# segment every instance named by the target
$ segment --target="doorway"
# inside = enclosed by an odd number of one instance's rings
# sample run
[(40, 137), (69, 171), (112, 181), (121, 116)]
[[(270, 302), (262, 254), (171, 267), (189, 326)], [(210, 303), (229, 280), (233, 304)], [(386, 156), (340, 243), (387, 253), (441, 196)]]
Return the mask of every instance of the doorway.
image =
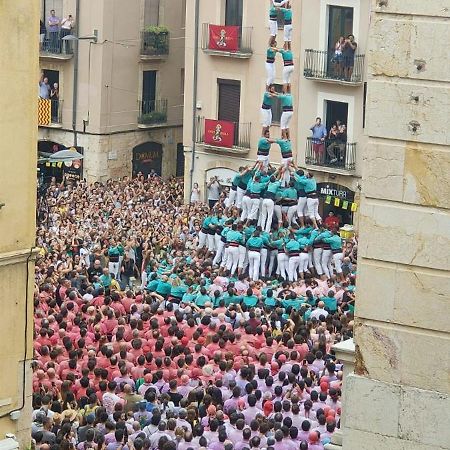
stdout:
[(155, 142), (146, 142), (133, 148), (133, 158), (132, 162), (133, 172), (133, 177), (136, 177), (140, 171), (146, 178), (150, 174), (154, 173), (160, 176), (162, 175), (162, 161), (163, 145)]
[(329, 6), (328, 37), (328, 50), (334, 54), (335, 45), (341, 35), (342, 36), (347, 37), (348, 35), (353, 33), (353, 19), (354, 11), (352, 7)]
[(328, 132), (334, 124), (338, 121), (348, 126), (348, 103), (328, 100), (326, 100), (326, 127)]
[(234, 144), (238, 143), (239, 131), (240, 109), (240, 96), (241, 90), (240, 81), (232, 80), (218, 79), (218, 91), (219, 96), (218, 109), (218, 120), (228, 121), (234, 123)]

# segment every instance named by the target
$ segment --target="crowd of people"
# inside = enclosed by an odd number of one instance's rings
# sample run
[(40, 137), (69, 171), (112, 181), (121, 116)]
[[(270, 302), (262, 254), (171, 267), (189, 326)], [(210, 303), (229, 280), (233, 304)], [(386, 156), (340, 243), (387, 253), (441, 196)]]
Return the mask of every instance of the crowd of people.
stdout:
[[(52, 180), (45, 191), (38, 220), (34, 307), (33, 412), (32, 436), (35, 449), (154, 450), (323, 450), (340, 425), (341, 407), (342, 366), (331, 348), (336, 343), (352, 337), (357, 259), (357, 239), (341, 240), (336, 220), (320, 218), (315, 179), (287, 158), (277, 170), (264, 155), (260, 155), (253, 166), (241, 168), (228, 193), (210, 179), (207, 205), (200, 201), (198, 188), (192, 202), (185, 205), (182, 182), (142, 176), (93, 183)], [(290, 10), (289, 1), (275, 3), (274, 7)], [(281, 141), (289, 141), (289, 131), (284, 130)]]

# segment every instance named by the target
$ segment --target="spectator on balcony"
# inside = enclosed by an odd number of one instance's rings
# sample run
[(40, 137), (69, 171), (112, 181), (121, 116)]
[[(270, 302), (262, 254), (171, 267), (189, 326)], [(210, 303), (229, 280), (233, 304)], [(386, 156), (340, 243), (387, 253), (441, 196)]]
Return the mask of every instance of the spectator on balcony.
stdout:
[(58, 83), (54, 83), (52, 88), (51, 89), (50, 93), (51, 107), (51, 112), (52, 122), (57, 123), (58, 121), (59, 99), (59, 87)]
[(327, 131), (326, 127), (322, 123), (320, 117), (317, 117), (314, 125), (310, 129), (312, 132), (312, 148), (315, 158), (315, 162), (319, 163), (322, 161), (324, 154), (325, 139), (327, 135)]
[(220, 184), (217, 176), (213, 177), (211, 177), (209, 183), (207, 183), (207, 197), (208, 203), (210, 208), (213, 208), (220, 198), (221, 186), (221, 184)]
[(50, 95), (51, 89), (47, 76), (46, 78), (43, 73), (41, 73), (41, 77), (39, 83), (39, 97), (43, 99), (50, 99)]
[(198, 183), (194, 183), (191, 194), (190, 203), (194, 204), (200, 202), (200, 191)]
[(41, 52), (43, 49), (44, 39), (45, 41), (46, 28), (44, 23), (41, 19), (40, 22), (40, 38), (39, 40), (40, 46), (39, 48)]
[[(61, 24), (61, 39), (66, 36), (69, 35), (73, 34), (73, 32), (75, 25), (75, 21), (72, 15), (70, 13), (67, 17), (62, 19)], [(71, 53), (72, 51), (71, 46), (71, 42), (69, 41), (63, 41), (63, 44), (65, 53)]]
[(334, 55), (332, 59), (333, 64), (334, 62), (335, 76), (337, 79), (341, 79), (343, 75), (343, 50), (345, 39), (343, 36), (340, 36), (338, 40), (335, 45), (334, 51)]
[(357, 44), (354, 39), (354, 35), (350, 34), (344, 42), (343, 49), (342, 48), (343, 57), (344, 79), (347, 81), (351, 81), (352, 76), (353, 72), (354, 66), (355, 53), (357, 48)]
[(47, 22), (47, 31), (49, 36), (49, 40), (48, 45), (49, 46), (48, 50), (53, 53), (59, 53), (60, 51), (59, 29), (61, 21), (59, 17), (56, 17), (55, 10), (51, 10)]
[(338, 135), (339, 130), (338, 129), (337, 124), (333, 124), (328, 134), (327, 141), (327, 153), (329, 157), (330, 161), (330, 163), (333, 163), (337, 161), (335, 150), (337, 148), (339, 148)]

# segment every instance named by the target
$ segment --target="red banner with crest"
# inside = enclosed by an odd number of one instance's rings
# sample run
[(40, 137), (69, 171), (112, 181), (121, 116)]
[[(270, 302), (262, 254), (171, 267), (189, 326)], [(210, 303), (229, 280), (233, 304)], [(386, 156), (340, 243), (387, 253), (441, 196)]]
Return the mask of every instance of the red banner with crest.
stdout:
[(209, 49), (233, 52), (237, 52), (239, 47), (239, 26), (231, 26), (209, 25)]
[(232, 148), (234, 143), (234, 125), (232, 122), (213, 120), (209, 119), (205, 119), (205, 129), (204, 140), (205, 144), (221, 147)]

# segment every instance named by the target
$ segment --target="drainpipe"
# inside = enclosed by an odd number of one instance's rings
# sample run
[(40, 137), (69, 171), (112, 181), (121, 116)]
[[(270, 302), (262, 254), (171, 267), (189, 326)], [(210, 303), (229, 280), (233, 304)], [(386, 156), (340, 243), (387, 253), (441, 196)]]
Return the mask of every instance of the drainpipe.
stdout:
[[(74, 40), (73, 43), (74, 47), (73, 50), (74, 54), (73, 63), (73, 94), (72, 117), (73, 143), (73, 147), (77, 147), (77, 133), (76, 126), (77, 110), (78, 88), (78, 65), (79, 57), (78, 53), (79, 49), (78, 44), (79, 46), (78, 40)], [(75, 19), (77, 22), (77, 35), (79, 34), (80, 26), (79, 20), (80, 0), (76, 0), (75, 15)]]
[(194, 28), (195, 28), (194, 51), (194, 67), (193, 80), (194, 84), (193, 91), (192, 119), (193, 120), (192, 129), (192, 152), (190, 174), (190, 179), (189, 202), (191, 197), (193, 186), (193, 177), (195, 162), (196, 143), (197, 123), (197, 113), (196, 109), (197, 101), (197, 90), (198, 74), (199, 32), (199, 12), (200, 0), (195, 0), (195, 23)]

